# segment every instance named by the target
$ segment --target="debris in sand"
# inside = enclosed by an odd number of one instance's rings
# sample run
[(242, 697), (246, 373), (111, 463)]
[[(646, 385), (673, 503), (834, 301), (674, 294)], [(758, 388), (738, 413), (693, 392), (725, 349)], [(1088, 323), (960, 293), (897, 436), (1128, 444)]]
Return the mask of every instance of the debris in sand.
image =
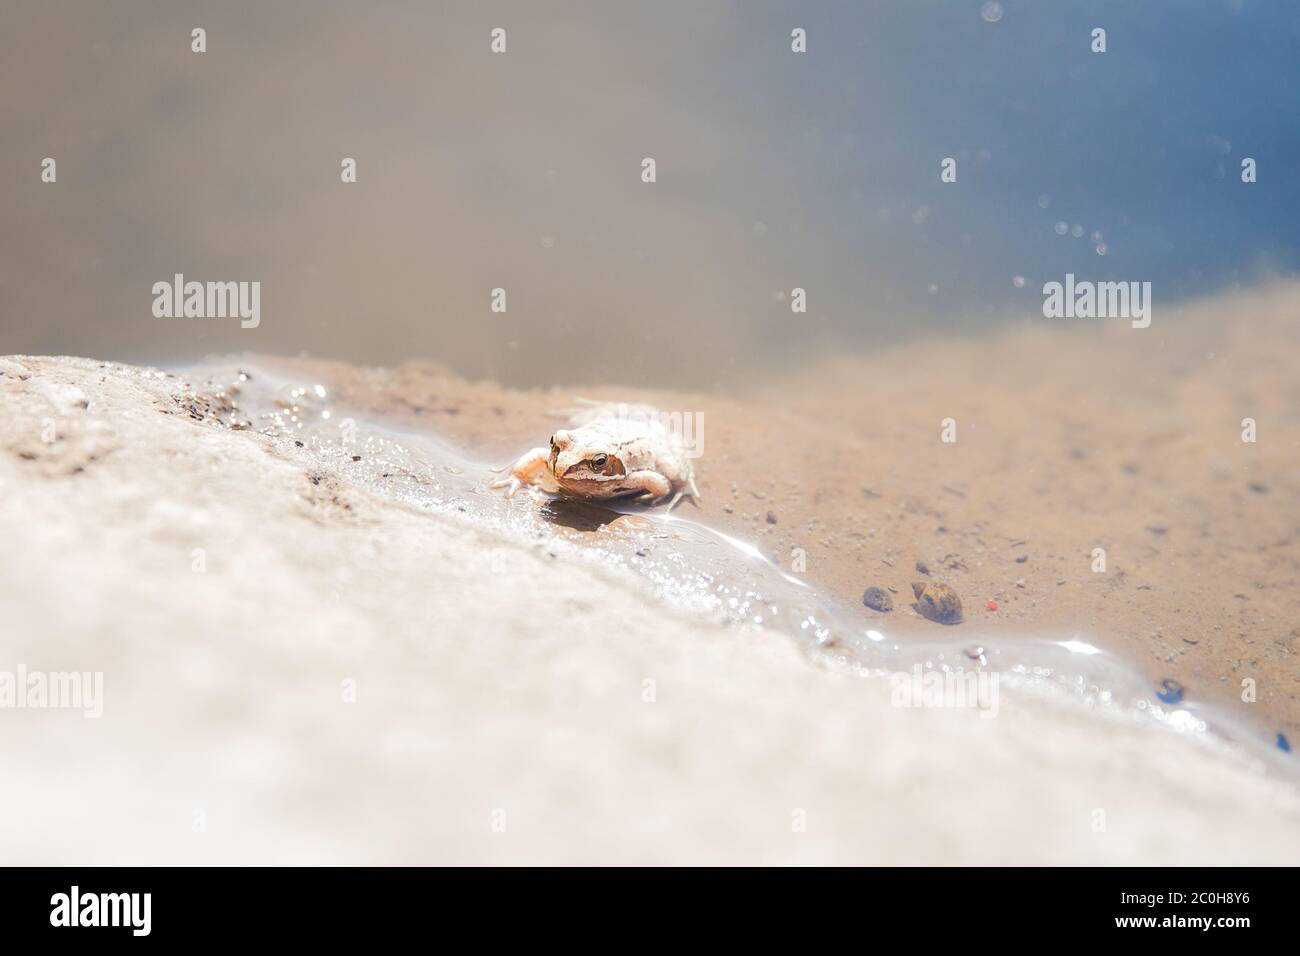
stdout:
[(912, 606), (918, 613), (930, 620), (944, 624), (956, 624), (962, 621), (962, 608), (960, 599), (954, 590), (945, 584), (916, 582), (911, 585), (917, 602)]
[(1276, 744), (1278, 748), (1284, 752), (1291, 753), (1291, 746), (1287, 737), (1283, 733), (1279, 732), (1276, 737)]
[(918, 559), (915, 564), (915, 568), (918, 573), (929, 575), (931, 572), (926, 562)]
[(882, 588), (873, 586), (868, 588), (864, 591), (862, 599), (865, 606), (874, 610), (887, 613), (893, 610), (893, 600), (890, 594)]
[(768, 511), (766, 515), (766, 520), (769, 525), (773, 525), (777, 524), (777, 517), (773, 511)]
[(989, 600), (985, 605), (987, 610), (992, 611), (997, 611), (999, 608), (998, 602), (994, 600)]
[(1183, 686), (1173, 679), (1165, 679), (1161, 684), (1161, 690), (1157, 695), (1162, 702), (1172, 705), (1179, 703), (1183, 698), (1185, 692)]

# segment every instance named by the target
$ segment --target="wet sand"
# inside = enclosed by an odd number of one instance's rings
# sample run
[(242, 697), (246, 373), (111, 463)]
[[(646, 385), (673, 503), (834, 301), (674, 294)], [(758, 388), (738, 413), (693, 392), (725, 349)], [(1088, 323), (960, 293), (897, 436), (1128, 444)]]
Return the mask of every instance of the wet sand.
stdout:
[[(338, 398), (403, 423), (449, 437), (473, 453), (502, 464), (546, 439), (578, 397), (652, 403), (667, 411), (702, 412), (705, 450), (698, 468), (700, 520), (758, 544), (771, 559), (791, 571), (795, 548), (806, 552), (806, 576), (871, 621), (886, 621), (896, 635), (965, 632), (974, 640), (1018, 634), (1082, 634), (1132, 660), (1155, 685), (1168, 678), (1272, 732), (1300, 739), (1300, 472), (1300, 324), (1300, 287), (1280, 285), (1158, 313), (1150, 329), (1134, 330), (1121, 320), (1037, 320), (985, 339), (929, 339), (860, 358), (826, 359), (810, 369), (755, 384), (747, 393), (631, 390), (610, 386), (517, 391), (491, 381), (468, 382), (427, 361), (365, 371), (335, 362), (294, 360), (293, 367), (345, 386)], [(951, 584), (963, 600), (964, 623), (948, 627), (922, 619), (911, 607), (911, 582), (930, 580)], [(896, 610), (884, 616), (861, 605), (863, 590), (873, 585), (892, 591)], [(1257, 422), (1257, 442), (1243, 443), (1241, 421), (1249, 416)], [(956, 442), (941, 441), (942, 422), (956, 422)], [(1094, 548), (1105, 548), (1105, 571), (1094, 571)], [(1257, 700), (1243, 701), (1243, 681), (1253, 681)]]

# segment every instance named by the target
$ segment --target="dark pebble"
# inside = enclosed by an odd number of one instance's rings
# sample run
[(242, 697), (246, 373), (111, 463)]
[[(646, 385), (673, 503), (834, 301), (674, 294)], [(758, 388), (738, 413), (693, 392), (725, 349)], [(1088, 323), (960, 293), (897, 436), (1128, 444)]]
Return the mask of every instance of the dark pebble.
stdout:
[(930, 574), (930, 570), (927, 564), (921, 560), (917, 560), (915, 567), (916, 571), (922, 574), (928, 575)]
[(887, 613), (893, 610), (893, 600), (891, 595), (885, 590), (879, 587), (869, 587), (864, 591), (862, 599), (865, 606), (874, 610)]
[(1015, 561), (1022, 564), (1027, 562), (1027, 555), (1021, 555), (1016, 557)]
[(1291, 753), (1291, 746), (1288, 739), (1284, 734), (1279, 732), (1277, 735), (1276, 742), (1278, 748), (1284, 752)]
[(354, 462), (358, 462), (361, 460), (361, 456), (357, 455), (355, 455), (350, 458)]
[(777, 517), (774, 512), (768, 511), (766, 515), (766, 520), (768, 524), (773, 525), (777, 524)]
[(1162, 689), (1157, 695), (1160, 700), (1165, 703), (1171, 705), (1177, 704), (1183, 699), (1184, 693), (1184, 688), (1177, 681), (1170, 679), (1166, 679), (1160, 685)]

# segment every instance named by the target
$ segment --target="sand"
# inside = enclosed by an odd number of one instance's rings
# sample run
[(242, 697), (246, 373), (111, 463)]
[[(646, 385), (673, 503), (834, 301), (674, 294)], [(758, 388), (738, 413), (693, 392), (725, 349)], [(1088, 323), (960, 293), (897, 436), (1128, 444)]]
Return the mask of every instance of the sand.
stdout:
[[(969, 709), (892, 707), (887, 684), (832, 667), (783, 632), (729, 627), (667, 607), (631, 580), (378, 495), (336, 473), (311, 473), (268, 436), (222, 425), (225, 408), (193, 405), (184, 378), (81, 359), (13, 357), (0, 364), (0, 668), (103, 671), (103, 716), (63, 710), (0, 710), (0, 744), (7, 754), (0, 857), (11, 863), (1221, 863), (1290, 863), (1300, 852), (1300, 799), (1293, 776), (1213, 740), (1097, 715), (1065, 702), (1004, 690), (996, 720)], [(1203, 641), (1165, 664), (1197, 690), (1240, 660), (1259, 670), (1262, 708), (1284, 720), (1295, 683), (1277, 628), (1296, 597), (1283, 591), (1295, 492), (1285, 449), (1261, 440), (1248, 464), (1204, 437), (1217, 392), (1252, 400), (1273, 436), (1288, 435), (1275, 403), (1291, 392), (1266, 380), (1287, 367), (1260, 356), (1262, 380), (1172, 385), (1194, 408), (1162, 406), (1160, 431), (1124, 410), (1150, 378), (1083, 403), (1065, 376), (1089, 365), (1084, 343), (1057, 367), (1024, 364), (1035, 335), (961, 351), (880, 357), (879, 378), (830, 369), (801, 390), (787, 383), (746, 400), (682, 395), (708, 414), (702, 517), (756, 537), (775, 554), (806, 540), (809, 576), (847, 598), (865, 582), (904, 588), (915, 556), (941, 566), (980, 625), (1092, 624), (1150, 661), (1180, 637), (1176, 624), (1196, 619)], [(516, 393), (418, 366), (387, 372), (334, 369), (340, 400), (379, 406), (492, 455), (544, 437), (555, 393)], [(995, 352), (1008, 383), (963, 406), (953, 377)], [(1087, 547), (1105, 533), (1115, 570), (1096, 579), (1085, 573)], [(968, 427), (954, 448), (927, 444), (947, 408)], [(984, 620), (976, 609), (985, 593), (1005, 599), (1005, 616)], [(1083, 423), (1091, 411), (1116, 429), (1105, 443)], [(1180, 473), (1198, 449), (1212, 456), (1200, 471)], [(1252, 578), (1243, 607), (1215, 595), (1240, 589)], [(1064, 419), (1046, 402), (1071, 400), (1075, 413)], [(812, 427), (802, 415), (812, 407), (827, 413)]]
[[(700, 520), (749, 540), (790, 571), (796, 547), (804, 552), (807, 578), (872, 620), (921, 638), (946, 630), (909, 610), (912, 581), (939, 580), (958, 589), (969, 632), (990, 635), (1078, 632), (1136, 662), (1154, 686), (1167, 678), (1268, 731), (1300, 740), (1300, 448), (1300, 286), (1292, 282), (1163, 311), (1147, 330), (1105, 320), (1036, 320), (981, 339), (929, 339), (862, 357), (831, 359), (740, 391), (690, 393), (587, 386), (516, 392), (489, 382), (467, 382), (428, 362), (365, 372), (328, 362), (314, 366), (335, 381), (359, 380), (347, 398), (417, 426), (456, 438), (468, 449), (503, 462), (548, 438), (576, 396), (647, 403), (704, 417), (705, 454), (699, 465)], [(893, 590), (897, 612), (881, 617), (861, 606), (861, 595), (872, 585)], [(1257, 441), (1240, 440), (1247, 416), (1257, 423)], [(956, 442), (941, 441), (945, 418), (956, 424)], [(1096, 571), (1095, 548), (1105, 549), (1105, 570)]]

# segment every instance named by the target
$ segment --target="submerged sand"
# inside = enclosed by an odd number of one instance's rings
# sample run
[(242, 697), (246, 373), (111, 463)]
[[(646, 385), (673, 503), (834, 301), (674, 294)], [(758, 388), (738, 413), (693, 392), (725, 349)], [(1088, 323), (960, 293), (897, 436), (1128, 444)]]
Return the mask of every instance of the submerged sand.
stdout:
[[(748, 863), (1287, 863), (1300, 853), (1300, 797), (1292, 777), (1237, 749), (1158, 727), (1102, 717), (1069, 703), (1004, 689), (996, 720), (969, 709), (892, 707), (887, 684), (826, 665), (781, 631), (729, 627), (667, 607), (630, 580), (374, 493), (342, 472), (311, 469), (258, 429), (235, 430), (219, 396), (197, 401), (185, 378), (81, 359), (0, 359), (0, 666), (104, 672), (103, 717), (58, 710), (0, 710), (0, 744), (7, 754), (0, 855), (11, 863), (275, 862)], [(1280, 623), (1294, 600), (1277, 562), (1294, 562), (1295, 478), (1284, 471), (1288, 452), (1261, 440), (1247, 462), (1207, 437), (1226, 394), (1260, 408), (1273, 436), (1288, 435), (1277, 404), (1293, 392), (1282, 364), (1261, 359), (1252, 382), (1172, 378), (1163, 392), (1148, 377), (1084, 401), (1070, 386), (1091, 362), (1083, 340), (1053, 368), (1030, 332), (997, 344), (1007, 385), (961, 401), (957, 380), (991, 347), (879, 358), (878, 378), (847, 368), (741, 400), (711, 396), (633, 395), (707, 413), (702, 518), (756, 539), (779, 560), (795, 541), (808, 550), (808, 576), (847, 598), (865, 583), (904, 589), (918, 557), (959, 588), (979, 628), (1088, 624), (1199, 690), (1248, 667), (1260, 677), (1260, 708), (1286, 720), (1296, 680)], [(546, 434), (562, 393), (517, 393), (417, 365), (391, 372), (330, 369), (339, 402), (395, 414), (502, 460)], [(1112, 573), (1090, 577), (1086, 555), (1099, 536), (1115, 555)], [(936, 627), (898, 603), (889, 627), (903, 635)], [(955, 447), (932, 442), (946, 416), (968, 424)], [(1163, 432), (1133, 414), (1132, 399), (1147, 388)], [(1241, 606), (1213, 597), (1254, 579)], [(1176, 654), (1184, 620), (1203, 638)], [(986, 592), (1007, 611), (985, 619), (978, 609)]]

